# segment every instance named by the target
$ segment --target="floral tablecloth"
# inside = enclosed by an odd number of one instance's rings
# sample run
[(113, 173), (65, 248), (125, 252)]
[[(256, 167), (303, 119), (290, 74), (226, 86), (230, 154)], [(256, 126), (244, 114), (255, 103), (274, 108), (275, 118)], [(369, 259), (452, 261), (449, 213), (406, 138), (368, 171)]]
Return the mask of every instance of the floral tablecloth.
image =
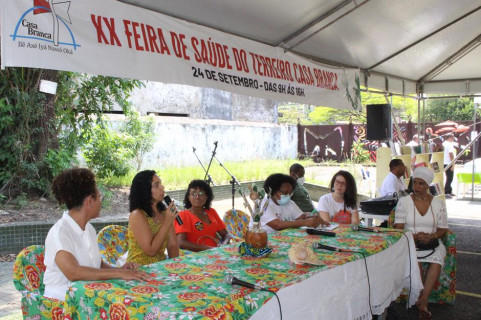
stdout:
[(231, 274), (240, 279), (266, 287), (276, 291), (309, 278), (314, 274), (362, 258), (361, 254), (315, 250), (323, 264), (319, 266), (295, 265), (290, 264), (287, 253), (292, 243), (301, 241), (320, 242), (326, 245), (362, 252), (366, 257), (375, 254), (387, 248), (398, 241), (403, 234), (394, 232), (380, 233), (352, 232), (348, 227), (342, 226), (335, 229), (336, 237), (309, 235), (303, 229), (291, 229), (269, 235), (269, 246), (274, 250), (267, 258), (245, 258), (238, 255), (238, 244), (225, 246), (202, 252), (164, 261), (142, 268), (153, 276), (153, 280), (146, 282), (114, 280), (106, 281), (82, 281), (74, 282), (67, 293), (66, 319), (246, 319), (252, 315), (274, 295), (270, 292), (253, 290), (240, 287), (232, 287), (224, 283), (225, 275)]

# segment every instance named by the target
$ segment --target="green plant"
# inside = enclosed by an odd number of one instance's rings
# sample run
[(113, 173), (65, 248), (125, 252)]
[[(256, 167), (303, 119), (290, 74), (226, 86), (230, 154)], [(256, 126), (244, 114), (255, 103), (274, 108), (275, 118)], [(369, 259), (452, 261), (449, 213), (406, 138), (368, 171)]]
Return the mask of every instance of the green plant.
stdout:
[(355, 163), (365, 163), (369, 162), (370, 158), (369, 151), (364, 148), (364, 144), (363, 143), (359, 141), (355, 141), (352, 145), (351, 152), (351, 160)]
[(83, 154), (87, 162), (87, 166), (93, 170), (100, 179), (112, 176), (125, 176), (129, 171), (130, 167), (128, 161), (133, 155), (130, 146), (133, 142), (133, 137), (127, 134), (113, 130), (107, 125), (98, 125), (93, 128), (92, 133), (88, 142), (84, 149)]
[(140, 170), (142, 163), (143, 156), (152, 149), (154, 144), (155, 138), (155, 123), (153, 118), (149, 116), (144, 117), (140, 117), (139, 113), (131, 108), (128, 108), (125, 112), (127, 116), (123, 131), (133, 137), (132, 141), (131, 139), (130, 149), (137, 165), (137, 171)]

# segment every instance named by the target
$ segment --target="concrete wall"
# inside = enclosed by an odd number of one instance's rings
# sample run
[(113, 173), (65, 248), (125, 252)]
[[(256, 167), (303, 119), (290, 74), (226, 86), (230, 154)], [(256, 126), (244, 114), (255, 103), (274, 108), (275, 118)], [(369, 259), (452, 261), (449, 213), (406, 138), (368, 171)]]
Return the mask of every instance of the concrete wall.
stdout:
[[(221, 161), (240, 161), (258, 159), (291, 159), (297, 157), (297, 126), (266, 123), (258, 123), (234, 121), (194, 119), (179, 117), (171, 117), (155, 116), (157, 138), (153, 150), (144, 156), (142, 168), (159, 168), (169, 166), (186, 166), (199, 165), (192, 148), (195, 147), (199, 159), (206, 165), (214, 149), (214, 142), (218, 141), (216, 156)], [(120, 115), (112, 115), (111, 119), (115, 122), (121, 121), (125, 118)]]
[(277, 123), (277, 102), (269, 100), (251, 97), (214, 89), (195, 87), (184, 85), (168, 84), (146, 81), (144, 87), (134, 90), (129, 99), (142, 114), (155, 113), (161, 115), (169, 114), (186, 116), (195, 119), (211, 119), (232, 120), (258, 122)]

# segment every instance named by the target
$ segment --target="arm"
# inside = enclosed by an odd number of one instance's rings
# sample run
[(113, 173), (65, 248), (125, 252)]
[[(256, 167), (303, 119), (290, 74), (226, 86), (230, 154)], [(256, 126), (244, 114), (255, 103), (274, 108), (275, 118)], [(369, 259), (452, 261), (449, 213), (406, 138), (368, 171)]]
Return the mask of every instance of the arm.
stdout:
[(154, 256), (162, 246), (169, 236), (169, 231), (172, 227), (173, 222), (177, 214), (171, 212), (170, 208), (171, 204), (164, 214), (164, 220), (159, 230), (156, 234), (152, 234), (145, 215), (142, 211), (137, 209), (132, 212), (129, 217), (129, 226), (131, 229), (135, 239), (139, 244), (143, 251), (148, 256)]
[(179, 246), (175, 232), (175, 230), (172, 226), (169, 231), (168, 244), (167, 248), (168, 256), (171, 259), (179, 256)]
[(181, 249), (188, 250), (195, 252), (197, 252), (207, 250), (213, 248), (208, 246), (195, 244), (187, 240), (187, 238), (186, 233), (178, 233), (177, 236), (177, 240)]
[(352, 209), (351, 216), (351, 224), (357, 225), (361, 224), (360, 223), (359, 213), (358, 210), (354, 209), (353, 211)]
[(69, 281), (88, 280), (103, 280), (114, 279), (133, 280), (146, 281), (150, 280), (150, 276), (146, 273), (142, 271), (129, 269), (121, 269), (110, 267), (108, 267), (103, 261), (100, 269), (96, 268), (79, 265), (78, 261), (69, 251), (61, 250), (56, 253), (55, 262), (64, 275)]
[(322, 219), (327, 222), (330, 222), (331, 220), (330, 214), (328, 212), (324, 211), (319, 211), (319, 214)]
[(279, 219), (274, 219), (267, 223), (268, 226), (277, 231), (278, 231), (290, 228), (298, 228), (304, 226), (315, 228), (321, 224), (322, 220), (321, 218), (317, 216), (309, 219), (305, 219), (301, 216), (296, 219), (297, 220), (291, 221), (283, 221)]

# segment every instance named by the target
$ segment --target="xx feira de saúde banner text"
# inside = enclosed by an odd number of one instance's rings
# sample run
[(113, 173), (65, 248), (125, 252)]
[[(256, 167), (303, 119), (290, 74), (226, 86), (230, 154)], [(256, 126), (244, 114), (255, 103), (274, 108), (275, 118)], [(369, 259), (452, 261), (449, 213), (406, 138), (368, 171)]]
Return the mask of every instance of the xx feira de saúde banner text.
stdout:
[(255, 97), (356, 110), (361, 108), (359, 96), (359, 70), (340, 68), (317, 64), (277, 47), (273, 47), (187, 22), (158, 13), (112, 0), (1, 0), (1, 67), (17, 66), (71, 71), (205, 87), (209, 87)]

